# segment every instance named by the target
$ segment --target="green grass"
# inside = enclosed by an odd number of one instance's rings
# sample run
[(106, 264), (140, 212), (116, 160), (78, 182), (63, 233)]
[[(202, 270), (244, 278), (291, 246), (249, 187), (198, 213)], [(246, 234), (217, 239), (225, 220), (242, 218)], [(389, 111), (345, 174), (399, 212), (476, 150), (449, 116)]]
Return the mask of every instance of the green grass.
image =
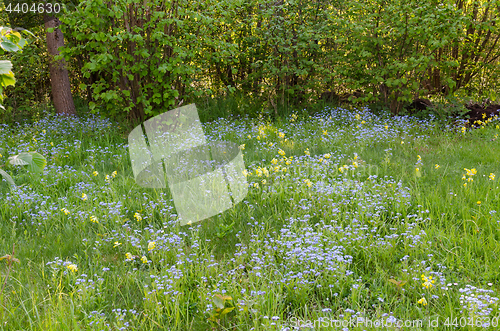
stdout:
[[(9, 265), (0, 260), (0, 286), (6, 285), (0, 296), (0, 330), (340, 330), (342, 323), (350, 330), (377, 330), (382, 328), (347, 322), (362, 316), (373, 322), (395, 317), (406, 330), (434, 330), (456, 330), (461, 323), (496, 321), (499, 316), (497, 304), (500, 287), (499, 228), (500, 131), (497, 118), (478, 129), (462, 132), (448, 124), (402, 117), (375, 116), (366, 109), (347, 111), (330, 107), (314, 114), (292, 113), (271, 122), (265, 115), (251, 119), (206, 115), (200, 109), (231, 107), (208, 102), (199, 107), (204, 126), (208, 140), (229, 140), (243, 146), (249, 191), (244, 201), (221, 214), (189, 226), (179, 227), (170, 191), (143, 188), (135, 184), (126, 146), (129, 127), (95, 117), (70, 120), (47, 115), (33, 124), (0, 127), (0, 164), (21, 151), (39, 151), (49, 162), (43, 176), (30, 175), (20, 167), (5, 168), (21, 188), (10, 190), (6, 182), (0, 183), (0, 256), (13, 253), (20, 262)], [(457, 325), (444, 325), (451, 318), (457, 318)], [(431, 283), (426, 289), (422, 275)], [(428, 304), (417, 303), (424, 297)]]

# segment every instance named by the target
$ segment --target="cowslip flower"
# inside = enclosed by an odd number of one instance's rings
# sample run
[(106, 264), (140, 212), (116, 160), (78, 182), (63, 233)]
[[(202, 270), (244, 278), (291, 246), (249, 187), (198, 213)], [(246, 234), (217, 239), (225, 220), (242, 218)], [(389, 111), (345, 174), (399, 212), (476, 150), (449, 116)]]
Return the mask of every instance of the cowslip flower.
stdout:
[(113, 247), (114, 248), (115, 248), (121, 245), (122, 244), (117, 241), (115, 241)]
[(494, 173), (490, 173), (489, 178), (490, 180), (494, 180), (495, 176), (495, 174)]
[(117, 171), (114, 171), (111, 176), (113, 177), (111, 178), (115, 178), (117, 174)]
[(253, 184), (254, 188), (258, 188), (259, 186), (259, 184), (257, 183), (255, 183)]
[(437, 163), (435, 166), (435, 169), (438, 169), (440, 167)]
[(328, 134), (327, 130), (323, 130), (323, 135), (327, 136)]
[(147, 258), (145, 257), (147, 256), (143, 256), (142, 255), (141, 260), (143, 264), (147, 264), (148, 262)]
[(435, 280), (431, 279), (433, 278), (432, 276), (426, 277), (426, 276), (422, 274), (421, 277), (424, 282), (422, 285), (423, 286), (427, 289), (432, 288), (433, 285), (431, 284), (435, 283)]
[(468, 176), (472, 176), (476, 174), (477, 172), (475, 168), (470, 169), (464, 168), (464, 169), (467, 173)]
[(137, 212), (134, 214), (134, 219), (135, 217), (137, 221), (139, 221), (143, 219), (141, 215)]
[(422, 297), (419, 301), (418, 299), (418, 304), (423, 304), (421, 305), (426, 306), (428, 304), (426, 299), (425, 298), (424, 296), (423, 299)]
[(96, 216), (91, 216), (90, 219), (91, 222), (95, 223), (99, 223), (99, 222)]
[(125, 254), (126, 258), (127, 261), (131, 261), (134, 260), (135, 257), (129, 252), (128, 252)]
[(279, 155), (284, 156), (286, 153), (281, 149), (279, 149), (278, 152)]
[(308, 155), (309, 157), (310, 153), (308, 148), (304, 151), (305, 155)]
[(271, 162), (274, 166), (275, 165), (277, 164), (278, 160), (274, 158), (271, 160)]
[(152, 242), (149, 242), (148, 245), (148, 251), (149, 251), (153, 250), (156, 246), (156, 244), (153, 240)]
[(75, 272), (78, 271), (77, 265), (72, 263), (68, 265), (67, 266), (67, 270), (68, 268), (71, 272)]
[(279, 132), (278, 135), (282, 140), (285, 136), (286, 135), (282, 132)]
[(88, 197), (85, 193), (82, 193), (82, 200), (85, 201), (89, 198)]
[(242, 150), (246, 149), (245, 148), (245, 144), (241, 144), (243, 145), (239, 145), (239, 149)]
[(95, 170), (93, 173), (93, 176), (97, 176), (98, 174), (97, 170), (96, 172)]
[(65, 209), (67, 208), (62, 208), (61, 211), (66, 215), (70, 214), (69, 210)]
[(324, 158), (328, 159), (332, 156), (329, 154), (330, 153), (326, 154), (325, 153)]
[(305, 179), (304, 182), (308, 187), (311, 187), (312, 186), (312, 182), (308, 179)]

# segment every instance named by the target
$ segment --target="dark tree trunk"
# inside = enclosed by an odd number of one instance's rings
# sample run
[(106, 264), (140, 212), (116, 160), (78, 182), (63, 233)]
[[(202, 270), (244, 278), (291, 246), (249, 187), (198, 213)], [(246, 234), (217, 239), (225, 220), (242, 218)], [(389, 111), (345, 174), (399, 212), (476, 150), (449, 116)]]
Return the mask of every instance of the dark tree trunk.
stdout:
[(72, 115), (76, 115), (76, 112), (72, 96), (66, 60), (62, 59), (58, 61), (54, 61), (54, 56), (60, 55), (59, 54), (58, 48), (64, 46), (64, 39), (63, 34), (59, 28), (60, 22), (56, 17), (44, 14), (44, 25), (46, 30), (49, 28), (54, 28), (53, 33), (46, 32), (47, 47), (49, 55), (49, 66), (52, 95), (55, 109), (58, 114)]

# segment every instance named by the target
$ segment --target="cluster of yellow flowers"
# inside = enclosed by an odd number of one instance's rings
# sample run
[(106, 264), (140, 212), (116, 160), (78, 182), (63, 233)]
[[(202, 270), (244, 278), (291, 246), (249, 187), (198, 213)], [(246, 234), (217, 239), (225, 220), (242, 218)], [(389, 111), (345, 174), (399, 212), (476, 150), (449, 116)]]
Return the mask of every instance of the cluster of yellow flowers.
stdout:
[(69, 210), (65, 208), (62, 208), (61, 211), (66, 215), (70, 214)]
[(424, 283), (422, 283), (422, 287), (423, 286), (427, 289), (432, 288), (432, 287), (435, 282), (436, 281), (432, 279), (432, 276), (427, 277), (423, 274), (422, 273), (421, 278)]
[(134, 215), (134, 219), (135, 217), (137, 221), (139, 221), (143, 219), (139, 212), (136, 212)]
[(69, 269), (71, 272), (75, 272), (78, 271), (77, 265), (72, 263), (70, 264), (69, 264), (66, 266), (68, 270)]
[(99, 222), (96, 216), (91, 216), (90, 219), (91, 222), (95, 223), (99, 223)]
[[(498, 118), (498, 115), (493, 116), (495, 117), (489, 117), (486, 121), (477, 120), (472, 123), (475, 124), (481, 125), (481, 129), (484, 129), (485, 125)], [(484, 120), (486, 117), (487, 116), (486, 113), (483, 113), (482, 115), (482, 119)], [(497, 127), (496, 125), (497, 129), (498, 129), (498, 124)]]
[(308, 187), (311, 187), (312, 186), (312, 182), (308, 179), (305, 179), (304, 182)]
[(153, 241), (152, 241), (148, 243), (148, 251), (149, 251), (153, 250), (156, 246), (156, 243)]
[(255, 171), (257, 176), (260, 177), (263, 175), (266, 175), (264, 176), (269, 177), (269, 171), (266, 167), (262, 168), (263, 167), (258, 167)]
[(426, 306), (428, 304), (426, 299), (425, 298), (424, 296), (423, 299), (422, 297), (419, 301), (418, 299), (418, 304), (423, 304), (421, 305)]
[(108, 174), (107, 176), (106, 174), (105, 181), (109, 183), (111, 182), (111, 179), (115, 178), (117, 174), (117, 171), (115, 171), (111, 174), (111, 178)]
[(345, 171), (343, 170), (348, 170), (349, 169), (347, 165), (344, 165), (341, 167), (337, 169), (342, 173)]
[[(471, 169), (464, 168), (464, 170), (468, 173), (463, 175), (462, 180), (467, 180), (467, 182), (472, 182), (473, 180), (472, 176), (474, 176), (477, 172), (475, 168)], [(467, 183), (464, 183), (463, 186), (466, 187), (467, 185)], [(466, 178), (466, 175), (470, 177)]]

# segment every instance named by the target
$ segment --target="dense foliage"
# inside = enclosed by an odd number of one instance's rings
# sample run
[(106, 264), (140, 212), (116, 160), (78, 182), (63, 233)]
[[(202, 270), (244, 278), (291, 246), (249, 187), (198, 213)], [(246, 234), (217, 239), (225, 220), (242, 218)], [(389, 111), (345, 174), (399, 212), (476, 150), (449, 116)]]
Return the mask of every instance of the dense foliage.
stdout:
[[(74, 95), (86, 98), (91, 110), (103, 109), (109, 114), (127, 113), (132, 118), (142, 119), (162, 112), (182, 102), (191, 102), (200, 96), (218, 96), (236, 92), (245, 99), (258, 99), (275, 112), (287, 105), (297, 105), (316, 99), (327, 91), (337, 100), (348, 99), (359, 103), (380, 102), (397, 114), (404, 104), (419, 96), (431, 96), (440, 93), (494, 99), (498, 97), (499, 49), (499, 1), (433, 1), (370, 0), (361, 2), (355, 1), (256, 0), (242, 1), (226, 0), (215, 2), (183, 0), (169, 1), (85, 1), (69, 4), (60, 16), (66, 44), (62, 52), (68, 61)], [(47, 73), (36, 69), (43, 60), (43, 45), (39, 43), (32, 46), (40, 50), (26, 52), (35, 58), (28, 62), (26, 56), (19, 58), (28, 77), (34, 74), (35, 80), (24, 79), (27, 83), (15, 91), (24, 96), (27, 103), (45, 94)], [(44, 29), (37, 29), (38, 35), (43, 38)]]

